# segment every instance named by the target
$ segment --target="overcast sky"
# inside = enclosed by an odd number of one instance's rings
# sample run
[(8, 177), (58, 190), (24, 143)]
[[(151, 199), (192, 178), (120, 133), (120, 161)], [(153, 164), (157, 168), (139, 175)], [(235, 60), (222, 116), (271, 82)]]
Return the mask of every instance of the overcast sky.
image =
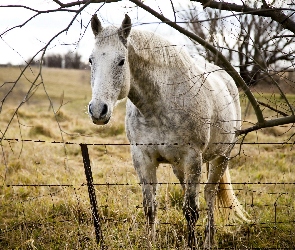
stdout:
[[(126, 13), (130, 14), (134, 28), (151, 30), (164, 36), (176, 43), (181, 40), (180, 35), (166, 25), (160, 24), (158, 20), (148, 13), (137, 7), (128, 1), (123, 1), (116, 3), (109, 3), (102, 6), (102, 4), (92, 4), (87, 8), (83, 12), (77, 19), (67, 32), (62, 34), (51, 43), (47, 53), (60, 53), (64, 54), (69, 51), (76, 51), (82, 55), (82, 60), (87, 61), (92, 48), (93, 40), (93, 36), (90, 26), (84, 33), (85, 27), (93, 14), (99, 9), (98, 15), (102, 21), (102, 25), (120, 25)], [(42, 14), (34, 18), (21, 28), (16, 28), (4, 34), (0, 40), (0, 64), (12, 63), (13, 64), (22, 64), (34, 55), (56, 34), (68, 26), (75, 13), (65, 12), (49, 13)], [(8, 8), (0, 7), (0, 34), (13, 27), (22, 24), (29, 18), (33, 16), (35, 12), (21, 8)], [(47, 0), (1, 0), (1, 6), (8, 5), (24, 5), (40, 10), (54, 9), (58, 7), (53, 1)], [(167, 17), (174, 20), (173, 11), (170, 0), (148, 0), (144, 2), (154, 9), (162, 13)], [(182, 9), (181, 6), (186, 7), (191, 2), (188, 0), (173, 1), (175, 8)], [(64, 3), (73, 1), (62, 0)], [(83, 27), (81, 27), (81, 19)]]

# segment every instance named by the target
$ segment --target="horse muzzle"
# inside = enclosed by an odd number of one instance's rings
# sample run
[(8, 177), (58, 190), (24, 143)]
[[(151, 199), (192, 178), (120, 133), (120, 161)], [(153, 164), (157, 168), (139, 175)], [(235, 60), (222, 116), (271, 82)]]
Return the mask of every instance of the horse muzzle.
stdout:
[(104, 120), (98, 119), (94, 117), (91, 117), (93, 123), (97, 125), (104, 125), (108, 123), (110, 119), (110, 116), (108, 119)]
[(108, 123), (111, 117), (108, 106), (106, 104), (102, 104), (98, 107), (95, 109), (94, 109), (92, 104), (90, 103), (88, 106), (88, 112), (94, 124), (99, 125), (104, 125)]

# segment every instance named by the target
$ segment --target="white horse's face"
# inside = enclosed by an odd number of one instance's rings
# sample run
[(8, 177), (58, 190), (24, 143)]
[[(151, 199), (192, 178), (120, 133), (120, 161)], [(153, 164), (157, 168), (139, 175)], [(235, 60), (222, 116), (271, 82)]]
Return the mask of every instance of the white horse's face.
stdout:
[[(92, 19), (92, 28), (96, 38), (95, 46), (89, 60), (91, 67), (91, 77), (92, 99), (89, 104), (88, 111), (93, 123), (100, 125), (106, 124), (110, 120), (116, 101), (128, 96), (130, 85), (130, 75), (127, 50), (127, 37), (130, 31), (130, 28), (128, 32), (123, 34), (124, 27), (123, 25), (126, 18), (124, 20), (122, 26), (119, 30), (115, 31), (115, 29), (105, 30), (102, 28), (99, 21), (95, 15)], [(127, 21), (130, 27), (131, 26), (129, 16)]]
[(124, 98), (128, 95), (130, 84), (130, 77), (127, 53), (127, 49), (123, 45), (120, 49), (108, 45), (99, 47), (99, 45), (95, 47), (92, 54), (89, 59), (91, 66), (91, 77), (92, 99), (89, 104), (89, 113), (94, 123), (98, 125), (106, 124), (110, 118), (117, 100)]

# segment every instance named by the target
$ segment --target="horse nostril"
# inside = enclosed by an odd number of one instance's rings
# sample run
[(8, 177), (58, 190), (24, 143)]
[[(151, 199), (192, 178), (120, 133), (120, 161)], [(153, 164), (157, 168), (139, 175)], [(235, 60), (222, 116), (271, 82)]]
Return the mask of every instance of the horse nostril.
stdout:
[(92, 113), (91, 106), (93, 105), (89, 104), (88, 107), (88, 111), (91, 116), (93, 116), (93, 111)]
[(108, 111), (108, 107), (105, 103), (102, 108), (101, 115), (101, 117), (107, 116), (106, 115)]

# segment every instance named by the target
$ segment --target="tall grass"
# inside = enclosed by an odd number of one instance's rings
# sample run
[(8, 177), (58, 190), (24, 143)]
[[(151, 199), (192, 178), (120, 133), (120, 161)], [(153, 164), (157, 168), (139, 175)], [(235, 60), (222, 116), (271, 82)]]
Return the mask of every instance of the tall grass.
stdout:
[[(1, 146), (0, 177), (0, 249), (97, 249), (82, 160), (79, 143), (128, 143), (124, 131), (125, 102), (118, 104), (110, 124), (100, 127), (93, 125), (86, 113), (86, 107), (91, 96), (88, 71), (49, 69), (43, 70), (44, 86), (40, 85), (30, 100), (21, 107), (9, 126), (5, 138), (30, 139), (35, 141), (43, 140), (47, 143), (3, 140)], [(157, 197), (159, 210), (156, 242), (152, 247), (147, 237), (145, 219), (143, 215), (141, 189), (130, 157), (129, 146), (95, 146), (89, 146), (89, 152), (100, 213), (105, 244), (111, 249), (186, 249), (186, 226), (182, 211), (182, 190), (175, 177), (170, 165), (161, 165), (158, 170), (158, 181), (171, 184), (159, 184)], [(231, 162), (231, 174), (238, 197), (253, 220), (251, 225), (224, 225), (223, 220), (218, 220), (216, 240), (219, 249), (272, 248), (292, 248), (295, 244), (294, 226), (295, 216), (295, 185), (282, 183), (294, 183), (294, 145), (246, 144), (240, 148), (238, 144), (234, 150)], [(16, 108), (23, 99), (25, 91), (36, 72), (35, 68), (22, 79), (4, 104), (0, 121), (0, 130), (4, 131)], [(284, 142), (294, 133), (294, 128), (287, 126), (262, 130), (248, 135), (243, 142)], [(200, 207), (200, 218), (196, 226), (197, 236), (201, 246), (204, 236), (204, 227), (206, 223), (206, 207), (201, 190)], [(15, 80), (20, 71), (16, 68), (0, 68), (0, 82)], [(274, 101), (278, 107), (284, 108), (281, 98), (271, 93), (264, 93), (257, 98)], [(254, 112), (250, 110), (245, 120), (254, 123)], [(246, 109), (246, 100), (241, 94), (242, 110)], [(8, 84), (1, 88), (1, 97), (8, 90)], [(51, 143), (55, 141), (73, 142), (73, 144)], [(265, 114), (272, 118), (272, 113), (265, 109)], [(295, 96), (290, 96), (290, 100), (294, 104)]]

